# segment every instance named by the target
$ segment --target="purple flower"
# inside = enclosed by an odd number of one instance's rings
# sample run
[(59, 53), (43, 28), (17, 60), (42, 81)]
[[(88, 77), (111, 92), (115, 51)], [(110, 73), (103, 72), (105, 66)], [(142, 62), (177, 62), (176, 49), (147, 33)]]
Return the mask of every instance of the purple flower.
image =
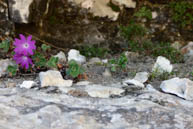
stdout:
[(20, 54), (15, 54), (13, 58), (16, 62), (16, 64), (21, 65), (22, 68), (28, 69), (29, 68), (29, 64), (33, 65), (31, 64), (33, 64), (31, 58), (30, 58), (27, 56)]
[(32, 39), (32, 36), (31, 35), (26, 38), (24, 35), (20, 34), (19, 37), (20, 35), (20, 39), (15, 38), (15, 40), (13, 44), (14, 44), (16, 48), (14, 50), (15, 53), (17, 54), (26, 55), (24, 56), (33, 55), (33, 50), (37, 49), (36, 48), (35, 43), (35, 41), (30, 39)]

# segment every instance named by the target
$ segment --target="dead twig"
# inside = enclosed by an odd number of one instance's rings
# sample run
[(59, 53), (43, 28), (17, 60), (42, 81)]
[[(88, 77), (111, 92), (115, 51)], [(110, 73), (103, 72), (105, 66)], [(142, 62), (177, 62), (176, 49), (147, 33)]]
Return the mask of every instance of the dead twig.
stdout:
[(42, 40), (39, 38), (29, 33), (25, 32), (27, 35), (31, 35), (37, 40), (45, 44), (57, 49), (64, 51), (67, 51), (63, 48), (62, 48), (55, 46), (52, 44)]

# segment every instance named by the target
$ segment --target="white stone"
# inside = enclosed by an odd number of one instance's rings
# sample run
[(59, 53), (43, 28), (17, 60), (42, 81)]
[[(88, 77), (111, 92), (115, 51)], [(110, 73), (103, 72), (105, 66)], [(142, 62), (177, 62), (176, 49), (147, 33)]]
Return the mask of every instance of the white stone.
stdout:
[(18, 87), (22, 88), (26, 88), (29, 89), (36, 85), (36, 82), (32, 81), (23, 81), (23, 83)]
[(104, 59), (101, 61), (105, 64), (108, 63), (108, 59)]
[(82, 81), (78, 82), (74, 85), (81, 86), (85, 86), (91, 84), (91, 82), (87, 81)]
[(136, 2), (132, 0), (112, 0), (113, 3), (119, 6), (124, 6), (128, 8), (135, 8), (136, 6)]
[(166, 72), (171, 73), (173, 68), (173, 67), (170, 63), (170, 62), (167, 58), (160, 56), (159, 56), (156, 61), (156, 62), (153, 67), (152, 71), (155, 72), (162, 73)]
[(111, 77), (112, 75), (109, 69), (104, 69), (106, 70), (102, 73), (103, 77)]
[(53, 70), (49, 70), (45, 72), (40, 72), (39, 75), (40, 80), (41, 84), (41, 87), (53, 86), (64, 87), (68, 87), (72, 86), (73, 81), (71, 80), (64, 80), (60, 72), (58, 71)]
[(82, 8), (90, 9), (89, 10), (93, 15), (94, 16), (102, 17), (106, 17), (114, 21), (116, 21), (118, 19), (119, 13), (120, 12), (116, 12), (111, 9), (112, 8), (108, 6), (108, 4), (110, 0), (70, 0), (68, 1), (73, 2), (78, 5), (81, 5)]
[(64, 52), (61, 51), (56, 55), (53, 57), (58, 57), (58, 61), (61, 65), (62, 64), (66, 62), (66, 57), (64, 53)]
[(147, 84), (146, 89), (148, 91), (153, 92), (157, 92), (157, 91), (151, 84)]
[(144, 84), (137, 80), (133, 79), (131, 79), (124, 81), (123, 84), (128, 86), (129, 85), (135, 85), (135, 86), (144, 88), (145, 87)]
[(10, 59), (3, 59), (1, 60), (0, 61), (0, 77), (7, 74), (7, 69), (9, 65), (15, 65), (15, 63)]
[(21, 23), (26, 23), (30, 22), (28, 20), (30, 12), (29, 8), (31, 4), (34, 1), (32, 0), (8, 0), (9, 6), (10, 16), (13, 20), (14, 22)]
[(94, 57), (89, 60), (89, 64), (91, 64), (102, 63), (101, 59), (97, 57)]
[(81, 55), (79, 51), (74, 49), (71, 49), (68, 53), (68, 62), (71, 60), (75, 60), (77, 63), (82, 64), (86, 62), (86, 57), (82, 55)]
[(157, 12), (153, 11), (155, 12), (152, 12), (152, 19), (154, 19), (158, 16)]
[(180, 49), (182, 46), (179, 41), (175, 41), (174, 44), (173, 42), (171, 46), (176, 49), (179, 50), (180, 50)]
[(146, 82), (148, 80), (149, 74), (150, 73), (144, 72), (140, 72), (136, 74), (134, 78), (134, 80), (136, 80), (142, 83)]
[(160, 86), (161, 90), (167, 93), (169, 93), (174, 94), (187, 100), (193, 100), (193, 81), (190, 80), (186, 78), (179, 79), (181, 78), (175, 77), (177, 78), (173, 78), (168, 80), (163, 81)]
[(89, 96), (93, 97), (106, 98), (110, 97), (112, 95), (122, 95), (120, 94), (124, 92), (124, 91), (123, 89), (112, 87), (103, 86), (99, 85), (90, 85), (85, 87), (85, 91), (89, 94)]

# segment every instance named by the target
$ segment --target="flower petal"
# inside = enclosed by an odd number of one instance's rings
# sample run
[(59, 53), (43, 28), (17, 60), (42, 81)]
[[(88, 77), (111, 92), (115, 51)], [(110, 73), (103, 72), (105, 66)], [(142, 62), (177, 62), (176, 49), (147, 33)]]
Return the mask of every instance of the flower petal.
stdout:
[(27, 42), (30, 42), (32, 38), (32, 35), (29, 35), (27, 38)]

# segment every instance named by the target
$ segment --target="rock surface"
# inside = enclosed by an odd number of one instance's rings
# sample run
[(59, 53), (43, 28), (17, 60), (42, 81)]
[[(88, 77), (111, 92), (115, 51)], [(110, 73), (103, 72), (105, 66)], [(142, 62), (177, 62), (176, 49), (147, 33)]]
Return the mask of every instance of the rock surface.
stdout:
[(62, 64), (66, 62), (66, 57), (64, 52), (61, 51), (56, 55), (53, 57), (58, 57), (58, 63)]
[(42, 87), (53, 86), (64, 87), (68, 87), (72, 86), (73, 81), (71, 80), (64, 80), (60, 72), (58, 71), (53, 70), (49, 70), (45, 72), (40, 72), (39, 75), (41, 86)]
[(26, 88), (29, 89), (36, 85), (36, 82), (32, 81), (23, 81), (23, 83), (18, 87), (22, 88)]
[(192, 109), (193, 105), (193, 102), (183, 100), (177, 97), (165, 94), (158, 92), (146, 92), (141, 94), (136, 97), (132, 97), (128, 96), (120, 98), (109, 99), (89, 98), (80, 98), (74, 97), (64, 94), (48, 94), (43, 92), (31, 90), (14, 88), (8, 88), (4, 89), (0, 89), (0, 128), (5, 129), (64, 129), (103, 129), (101, 128), (110, 129), (177, 129), (193, 129), (193, 113)]
[(177, 78), (171, 78), (173, 79), (163, 81), (160, 86), (160, 87), (164, 92), (174, 94), (185, 99), (189, 100), (193, 100), (193, 81), (190, 80), (186, 78), (181, 78), (183, 79)]
[(170, 62), (167, 58), (160, 56), (159, 56), (156, 61), (156, 62), (153, 67), (152, 71), (159, 73), (163, 73), (166, 72), (171, 73), (173, 68), (173, 67), (170, 63)]
[(2, 77), (2, 76), (7, 74), (7, 69), (9, 65), (15, 65), (15, 63), (10, 59), (3, 59), (1, 60), (0, 61), (0, 77)]
[(29, 8), (32, 3), (35, 0), (8, 0), (10, 13), (10, 16), (14, 22), (19, 23), (29, 23), (30, 8), (29, 10)]
[(82, 55), (81, 55), (79, 51), (74, 49), (71, 49), (68, 53), (68, 62), (71, 60), (75, 60), (77, 63), (82, 64), (85, 62), (86, 62), (86, 57)]
[(85, 91), (87, 92), (89, 96), (94, 97), (104, 98), (108, 98), (112, 95), (122, 95), (120, 94), (124, 92), (124, 91), (123, 89), (112, 87), (97, 85), (89, 85), (85, 87)]

